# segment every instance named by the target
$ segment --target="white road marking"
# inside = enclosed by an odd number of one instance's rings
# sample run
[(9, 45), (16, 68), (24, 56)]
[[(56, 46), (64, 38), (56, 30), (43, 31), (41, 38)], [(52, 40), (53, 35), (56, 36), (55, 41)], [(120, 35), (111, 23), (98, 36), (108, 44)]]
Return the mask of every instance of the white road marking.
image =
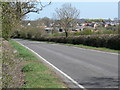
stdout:
[(31, 49), (17, 41), (15, 42), (17, 42), (21, 45), (29, 50), (35, 54), (45, 62), (51, 66), (58, 71), (63, 75), (66, 77), (76, 85), (80, 88), (84, 90), (88, 90), (84, 88), (86, 87), (84, 87), (78, 83), (73, 79), (65, 73), (52, 64), (45, 59), (37, 53)]

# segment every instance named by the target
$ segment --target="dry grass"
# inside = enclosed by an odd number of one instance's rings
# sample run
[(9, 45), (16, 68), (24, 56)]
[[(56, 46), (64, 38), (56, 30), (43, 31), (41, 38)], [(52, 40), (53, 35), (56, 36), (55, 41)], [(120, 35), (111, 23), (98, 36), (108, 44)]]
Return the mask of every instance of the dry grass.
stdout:
[(21, 63), (21, 59), (17, 57), (16, 58), (17, 51), (13, 48), (12, 48), (11, 44), (7, 41), (3, 40), (2, 45), (2, 54), (3, 52), (2, 59), (3, 59), (2, 64), (2, 88), (18, 88), (22, 86), (23, 84), (23, 75), (21, 71), (21, 67), (22, 67)]

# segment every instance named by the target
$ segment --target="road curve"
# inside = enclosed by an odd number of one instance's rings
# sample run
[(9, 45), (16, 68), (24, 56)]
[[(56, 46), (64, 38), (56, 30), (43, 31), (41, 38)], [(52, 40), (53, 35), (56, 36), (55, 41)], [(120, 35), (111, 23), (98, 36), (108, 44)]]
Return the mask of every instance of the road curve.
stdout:
[(40, 55), (55, 66), (68, 75), (77, 82), (81, 85), (85, 87), (86, 88), (96, 88), (113, 87), (118, 87), (118, 54), (109, 53), (101, 52), (93, 50), (79, 48), (71, 46), (67, 46), (63, 45), (46, 43), (34, 41), (23, 40), (17, 39), (13, 39), (15, 40), (31, 49)]

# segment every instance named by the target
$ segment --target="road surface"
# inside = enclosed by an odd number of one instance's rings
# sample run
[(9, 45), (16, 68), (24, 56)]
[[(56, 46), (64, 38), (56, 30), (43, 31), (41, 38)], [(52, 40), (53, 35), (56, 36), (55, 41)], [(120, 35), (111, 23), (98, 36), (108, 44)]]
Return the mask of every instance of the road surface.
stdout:
[(71, 46), (67, 46), (63, 45), (46, 43), (34, 41), (30, 41), (26, 40), (15, 39), (15, 40), (24, 45), (28, 47), (40, 55), (55, 66), (68, 75), (78, 83), (86, 88), (94, 88), (111, 87), (118, 87), (118, 54), (109, 53), (101, 52), (93, 50), (79, 48)]

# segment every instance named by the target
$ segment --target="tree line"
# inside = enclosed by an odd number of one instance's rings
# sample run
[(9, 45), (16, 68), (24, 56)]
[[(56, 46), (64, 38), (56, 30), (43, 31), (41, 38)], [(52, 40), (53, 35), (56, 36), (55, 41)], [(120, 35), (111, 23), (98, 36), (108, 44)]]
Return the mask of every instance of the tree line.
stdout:
[[(37, 3), (39, 2), (0, 2), (1, 3), (0, 6), (2, 9), (1, 17), (2, 27), (2, 37), (7, 40), (9, 39), (16, 28), (18, 28), (19, 25), (21, 21), (28, 13), (32, 12), (39, 13), (39, 11), (43, 10), (44, 6), (45, 8), (46, 6), (51, 4), (51, 2), (47, 3), (49, 4), (43, 5), (42, 2)], [(36, 7), (36, 5), (37, 5), (40, 4), (39, 7)]]
[[(46, 6), (51, 4), (51, 2), (50, 2), (46, 5), (42, 5), (42, 2), (37, 3), (39, 2), (1, 2), (2, 12), (2, 37), (7, 40), (12, 36), (12, 34), (15, 30), (15, 29), (19, 28), (20, 24), (20, 23), (22, 20), (28, 13), (33, 12), (37, 13), (42, 10), (43, 10), (44, 6), (45, 8)], [(59, 22), (58, 22), (61, 27), (62, 28), (64, 29), (66, 37), (68, 37), (68, 32), (69, 28), (73, 27), (76, 22), (77, 17), (78, 17), (80, 12), (76, 8), (71, 6), (71, 4), (64, 4), (61, 8), (57, 8), (54, 15), (55, 15), (55, 16)], [(39, 4), (40, 4), (39, 6), (40, 6), (39, 8), (35, 6)]]

